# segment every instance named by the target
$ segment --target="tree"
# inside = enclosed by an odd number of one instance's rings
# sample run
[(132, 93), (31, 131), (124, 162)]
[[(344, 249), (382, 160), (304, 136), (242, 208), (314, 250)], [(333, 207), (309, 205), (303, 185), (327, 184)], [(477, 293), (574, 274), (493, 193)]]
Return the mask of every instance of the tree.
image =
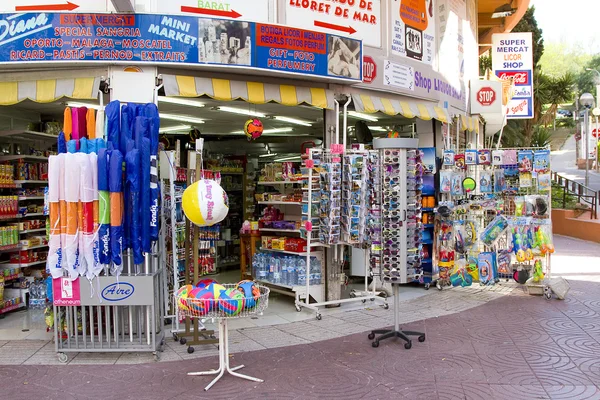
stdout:
[(577, 77), (577, 88), (579, 93), (583, 93), (587, 92), (595, 95), (596, 89), (595, 85), (600, 83), (600, 81), (597, 75), (594, 71), (588, 71), (584, 68), (588, 68), (600, 71), (600, 55), (596, 55), (581, 69)]
[(533, 49), (534, 53), (533, 56), (533, 60), (534, 66), (537, 66), (544, 52), (544, 42), (542, 33), (544, 32), (539, 28), (535, 16), (535, 7), (531, 6), (526, 12), (523, 17), (513, 29), (512, 32), (531, 32), (533, 39)]

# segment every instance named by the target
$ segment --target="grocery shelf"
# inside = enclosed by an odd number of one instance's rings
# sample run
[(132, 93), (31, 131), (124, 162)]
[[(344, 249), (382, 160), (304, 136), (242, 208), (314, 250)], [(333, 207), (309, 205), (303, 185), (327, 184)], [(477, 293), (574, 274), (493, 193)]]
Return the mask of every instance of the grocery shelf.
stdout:
[(302, 231), (299, 229), (293, 229), (295, 230), (285, 229), (267, 228), (259, 228), (259, 231), (264, 232), (284, 232), (295, 233), (299, 233)]
[(20, 234), (32, 233), (37, 232), (45, 232), (46, 230), (45, 226), (44, 228), (33, 229), (20, 231)]
[(37, 261), (28, 263), (4, 263), (0, 264), (0, 268), (4, 267), (7, 268), (25, 268), (30, 267), (35, 265), (44, 264), (46, 263), (46, 260), (39, 260), (41, 261)]
[(58, 136), (45, 133), (25, 130), (7, 130), (5, 131), (0, 131), (0, 138), (9, 138), (14, 141), (14, 140), (33, 141), (42, 141), (55, 142)]
[(17, 185), (28, 184), (46, 184), (49, 182), (46, 180), (16, 180), (13, 182)]
[(21, 275), (22, 274), (18, 273), (16, 274), (11, 275), (7, 276), (4, 276), (4, 282), (7, 282), (18, 279)]
[(0, 216), (0, 220), (6, 220), (19, 218), (19, 214), (15, 214), (13, 215), (4, 215)]
[(6, 252), (10, 252), (22, 250), (19, 244), (12, 244), (14, 245), (9, 245), (0, 247), (0, 253)]
[(30, 247), (23, 247), (19, 249), (23, 251), (38, 249), (43, 248), (48, 248), (48, 244), (44, 244), (46, 245), (41, 245)]
[(262, 185), (277, 185), (284, 184), (282, 185), (289, 184), (302, 184), (303, 182), (303, 180), (299, 180), (295, 181), (261, 181), (257, 182), (257, 184)]
[(13, 305), (0, 309), (0, 314), (9, 313), (7, 312), (13, 311), (26, 306), (26, 304), (25, 302), (21, 302), (21, 303), (14, 305)]
[(259, 201), (258, 204), (263, 205), (302, 205), (302, 202), (281, 201)]
[(43, 216), (46, 214), (42, 213), (28, 213), (24, 215), (19, 215), (18, 218), (32, 217), (37, 216)]
[(306, 256), (307, 254), (306, 252), (302, 252), (304, 253), (290, 251), (274, 249), (262, 248), (258, 250), (270, 252), (276, 252), (280, 253), (287, 254), (302, 256)]
[(35, 161), (47, 162), (48, 161), (48, 157), (44, 156), (26, 155), (6, 155), (4, 156), (0, 156), (0, 161), (14, 161), (18, 160)]
[(19, 202), (20, 201), (35, 200), (42, 200), (46, 197), (42, 196), (22, 196), (18, 197)]

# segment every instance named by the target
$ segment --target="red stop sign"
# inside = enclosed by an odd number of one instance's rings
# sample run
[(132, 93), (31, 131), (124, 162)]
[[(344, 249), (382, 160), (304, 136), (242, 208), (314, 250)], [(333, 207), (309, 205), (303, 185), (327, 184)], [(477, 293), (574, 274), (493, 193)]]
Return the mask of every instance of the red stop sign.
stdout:
[(375, 62), (372, 57), (368, 56), (364, 56), (363, 59), (363, 82), (368, 83), (372, 83), (376, 76), (377, 72), (377, 66)]
[(476, 97), (478, 102), (479, 103), (483, 106), (490, 106), (496, 99), (496, 94), (494, 90), (490, 87), (482, 87), (477, 93)]

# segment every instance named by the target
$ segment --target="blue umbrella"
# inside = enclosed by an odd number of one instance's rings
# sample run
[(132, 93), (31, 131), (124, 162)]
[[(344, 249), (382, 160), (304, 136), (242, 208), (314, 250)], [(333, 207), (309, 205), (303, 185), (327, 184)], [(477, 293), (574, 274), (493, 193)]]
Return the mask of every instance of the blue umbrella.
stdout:
[(123, 243), (123, 156), (119, 150), (113, 150), (109, 162), (109, 181), (111, 222), (110, 229), (111, 258), (118, 270), (117, 275), (120, 274), (122, 261)]
[(142, 252), (140, 222), (140, 172), (140, 151), (135, 149), (128, 152), (125, 158), (126, 164), (126, 184), (128, 188), (128, 195), (126, 211), (127, 219), (129, 219), (129, 241), (133, 250), (134, 264), (141, 264), (145, 261)]
[(110, 201), (108, 176), (109, 166), (109, 151), (105, 148), (101, 148), (98, 153), (98, 180), (99, 202), (99, 244), (100, 248), (99, 253), (99, 257), (100, 263), (105, 265), (110, 264), (111, 260), (110, 233), (110, 225), (111, 221), (110, 216)]
[(121, 124), (120, 109), (120, 102), (116, 100), (111, 102), (105, 107), (106, 127), (106, 135), (107, 141), (113, 143), (114, 148), (119, 148), (120, 124)]
[[(151, 223), (150, 200), (150, 146), (148, 118), (141, 116), (137, 116), (135, 122), (134, 135), (134, 139), (136, 143), (136, 148), (140, 151), (141, 161), (141, 178), (140, 205), (140, 210), (141, 216), (140, 220), (142, 243), (142, 250), (147, 253), (151, 251), (150, 225)], [(142, 109), (140, 106), (138, 109)]]
[(144, 106), (144, 114), (149, 120), (150, 157), (151, 162), (150, 183), (150, 209), (151, 213), (150, 220), (150, 234), (151, 240), (155, 241), (158, 240), (159, 232), (158, 217), (159, 203), (158, 170), (158, 162), (157, 158), (158, 152), (158, 142), (160, 122), (158, 109), (155, 104), (150, 103)]
[(57, 142), (58, 152), (59, 154), (63, 153), (67, 153), (67, 147), (66, 140), (64, 132), (60, 131), (58, 137)]

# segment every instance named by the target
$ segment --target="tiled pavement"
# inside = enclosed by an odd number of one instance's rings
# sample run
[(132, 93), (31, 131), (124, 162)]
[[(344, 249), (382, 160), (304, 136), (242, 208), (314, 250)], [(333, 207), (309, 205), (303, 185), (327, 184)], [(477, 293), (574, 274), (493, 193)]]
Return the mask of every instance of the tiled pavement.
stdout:
[(2, 398), (13, 399), (45, 398), (76, 399), (235, 399), (314, 399), (550, 399), (600, 399), (600, 268), (598, 247), (581, 242), (563, 241), (568, 247), (553, 265), (555, 272), (569, 276), (572, 289), (566, 301), (547, 301), (539, 297), (528, 296), (510, 286), (500, 285), (483, 291), (478, 287), (438, 292), (402, 303), (401, 316), (404, 328), (426, 332), (426, 343), (415, 343), (410, 351), (395, 341), (384, 341), (379, 348), (372, 348), (364, 331), (391, 324), (391, 312), (378, 308), (327, 315), (322, 321), (312, 320), (264, 328), (239, 329), (230, 333), (233, 365), (247, 364), (243, 372), (266, 379), (264, 383), (256, 383), (225, 377), (208, 392), (201, 390), (211, 380), (207, 377), (188, 377), (185, 372), (211, 369), (218, 363), (214, 346), (188, 356), (183, 346), (170, 343), (161, 363), (132, 364), (147, 361), (137, 356), (79, 354), (67, 366), (35, 365), (56, 363), (53, 345), (40, 341), (0, 343), (0, 377)]

